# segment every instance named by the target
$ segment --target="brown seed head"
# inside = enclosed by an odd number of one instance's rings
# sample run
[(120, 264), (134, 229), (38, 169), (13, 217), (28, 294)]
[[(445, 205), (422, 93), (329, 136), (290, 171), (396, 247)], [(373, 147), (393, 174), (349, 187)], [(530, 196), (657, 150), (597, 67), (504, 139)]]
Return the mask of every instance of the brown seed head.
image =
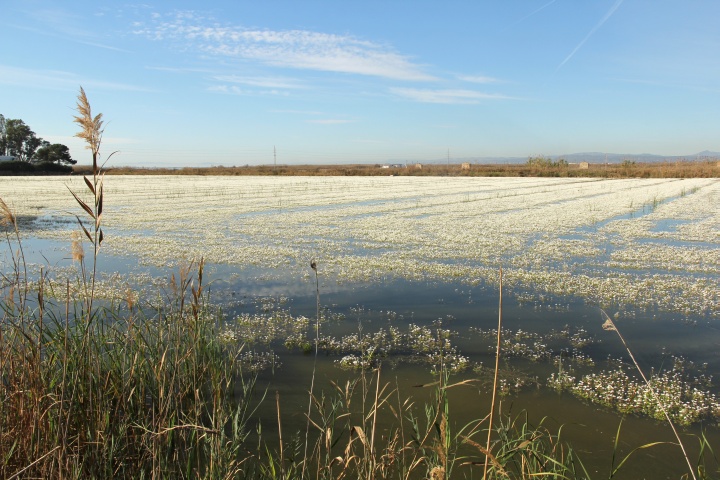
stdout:
[(16, 226), (16, 218), (6, 203), (0, 198), (0, 226)]
[(602, 328), (607, 331), (614, 331), (617, 329), (616, 328), (613, 321), (608, 317), (604, 323), (603, 322)]
[(93, 118), (90, 105), (83, 88), (81, 86), (76, 108), (78, 115), (74, 117), (74, 122), (81, 126), (81, 131), (74, 135), (84, 140), (87, 144), (86, 148), (90, 149), (94, 155), (98, 155), (103, 132), (103, 127), (102, 114), (98, 114)]
[(82, 242), (82, 236), (81, 232), (77, 231), (73, 231), (72, 234), (71, 253), (73, 261), (77, 261), (82, 262), (85, 256), (83, 247)]
[(132, 310), (136, 302), (137, 298), (137, 297), (134, 291), (129, 287), (127, 287), (125, 293), (125, 300), (129, 309)]

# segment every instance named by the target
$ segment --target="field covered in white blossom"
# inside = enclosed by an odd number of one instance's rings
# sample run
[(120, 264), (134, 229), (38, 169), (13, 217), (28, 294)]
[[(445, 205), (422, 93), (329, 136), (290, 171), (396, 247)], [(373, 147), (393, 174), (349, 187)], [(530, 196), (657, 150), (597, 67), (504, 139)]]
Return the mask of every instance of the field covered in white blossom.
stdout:
[[(323, 373), (328, 379), (384, 364), (411, 392), (414, 384), (427, 382), (440, 365), (485, 390), (494, 364), (499, 270), (503, 270), (504, 296), (500, 392), (519, 408), (591, 427), (574, 433), (578, 445), (597, 450), (599, 433), (610, 439), (616, 434), (616, 414), (660, 418), (654, 397), (639, 379), (617, 338), (601, 328), (600, 306), (612, 316), (651, 376), (655, 393), (661, 396), (674, 421), (690, 429), (705, 425), (707, 435), (720, 442), (720, 387), (714, 379), (720, 372), (718, 321), (720, 313), (720, 179), (457, 178), (453, 177), (297, 177), (106, 176), (102, 223), (105, 236), (99, 259), (101, 274), (97, 297), (124, 301), (132, 290), (148, 299), (170, 291), (168, 277), (189, 261), (205, 258), (207, 289), (223, 309), (223, 323), (218, 326), (221, 341), (244, 345), (242, 361), (248, 371), (272, 371), (272, 382), (284, 389), (284, 401), (295, 406), (316, 367), (308, 353), (316, 346), (324, 353)], [(86, 192), (81, 177), (5, 177), (0, 184), (0, 196), (16, 214), (25, 253), (35, 274), (43, 267), (48, 292), (65, 292), (65, 278), (78, 278), (77, 263), (71, 260), (71, 239), (77, 236), (79, 207), (69, 191)], [(664, 436), (663, 425), (636, 418), (628, 420), (639, 444)], [(309, 261), (317, 261), (322, 309), (319, 337), (315, 338), (315, 278)], [(17, 253), (11, 236), (0, 249), (3, 274), (12, 269), (9, 252)], [(456, 406), (460, 418), (476, 416), (475, 400)], [(675, 468), (679, 461), (669, 457), (655, 469)], [(86, 260), (92, 249), (85, 242)]]
[[(475, 284), (495, 281), (502, 266), (506, 285), (532, 287), (538, 294), (573, 295), (594, 303), (621, 309), (654, 308), (683, 314), (720, 315), (720, 179), (616, 179), (400, 177), (244, 177), (112, 176), (105, 179), (103, 254), (137, 259), (144, 264), (166, 267), (186, 259), (204, 257), (209, 264), (225, 264), (240, 276), (250, 267), (307, 275), (309, 259), (317, 259), (323, 276), (350, 282), (389, 278), (449, 280)], [(78, 230), (74, 216), (78, 208), (68, 189), (83, 192), (82, 177), (7, 177), (0, 183), (0, 196), (18, 213), (25, 238), (50, 240), (55, 249), (70, 249), (71, 231)]]

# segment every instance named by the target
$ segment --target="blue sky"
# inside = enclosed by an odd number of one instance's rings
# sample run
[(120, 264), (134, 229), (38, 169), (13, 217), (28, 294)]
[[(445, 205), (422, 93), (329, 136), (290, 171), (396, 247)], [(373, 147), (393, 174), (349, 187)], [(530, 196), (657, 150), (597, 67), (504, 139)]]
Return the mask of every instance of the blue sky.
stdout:
[(689, 155), (704, 150), (720, 150), (720, 2), (684, 0), (373, 1), (188, 1), (129, 3), (105, 1), (2, 0), (0, 22), (4, 38), (0, 52), (0, 112), (7, 118), (22, 118), (41, 138), (68, 145), (79, 163), (89, 163), (89, 154), (74, 137), (73, 107), (80, 85), (84, 87), (95, 113), (102, 112), (107, 123), (102, 152), (120, 151), (111, 161), (114, 165), (159, 166), (273, 164), (275, 148), (278, 164), (409, 161), (420, 162), (468, 157), (552, 155), (596, 151), (633, 154)]

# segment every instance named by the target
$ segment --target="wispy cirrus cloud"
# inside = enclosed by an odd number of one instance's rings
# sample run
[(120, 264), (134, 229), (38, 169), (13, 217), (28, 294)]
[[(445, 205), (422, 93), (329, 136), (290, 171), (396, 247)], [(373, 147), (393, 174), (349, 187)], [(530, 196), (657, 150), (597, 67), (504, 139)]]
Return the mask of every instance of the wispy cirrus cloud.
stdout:
[(422, 66), (413, 62), (409, 56), (399, 54), (388, 47), (347, 35), (330, 34), (304, 30), (286, 30), (282, 31), (250, 29), (239, 26), (223, 26), (193, 12), (177, 12), (169, 17), (154, 15), (149, 25), (135, 24), (134, 33), (159, 41), (178, 41), (209, 54), (254, 61), (273, 66), (374, 76), (407, 81), (433, 81), (435, 77), (424, 72)]
[(274, 109), (268, 111), (271, 113), (289, 114), (306, 115), (323, 115), (324, 113), (319, 111), (303, 110), (282, 109), (282, 110)]
[(208, 91), (216, 93), (245, 96), (256, 96), (260, 95), (279, 96), (287, 96), (289, 95), (287, 91), (272, 89), (268, 90), (246, 89), (236, 85), (215, 85), (208, 87)]
[(295, 80), (295, 79), (283, 77), (252, 77), (233, 75), (218, 75), (212, 78), (218, 81), (257, 87), (277, 89), (295, 89), (306, 88)]
[(150, 91), (149, 89), (139, 86), (121, 83), (101, 81), (85, 78), (73, 73), (69, 72), (54, 70), (36, 69), (29, 69), (4, 65), (0, 65), (0, 84), (58, 90), (73, 89), (77, 89), (80, 84), (87, 88), (94, 88), (107, 90), (126, 91)]
[(484, 100), (490, 100), (509, 99), (510, 97), (498, 94), (490, 94), (473, 90), (459, 89), (425, 89), (403, 88), (391, 88), (391, 93), (404, 98), (424, 103), (451, 104), (477, 104)]
[(86, 19), (82, 16), (73, 14), (62, 8), (51, 8), (27, 9), (26, 14), (33, 22), (29, 25), (13, 25), (13, 27), (40, 35), (60, 38), (69, 40), (77, 43), (107, 50), (129, 53), (129, 51), (100, 41), (103, 38), (108, 37), (99, 36), (91, 29), (85, 26)]
[(146, 69), (151, 70), (172, 73), (178, 73), (182, 74), (187, 73), (212, 73), (213, 71), (207, 68), (198, 68), (178, 67), (156, 66), (147, 66)]
[(500, 81), (499, 79), (491, 77), (479, 75), (459, 75), (457, 78), (462, 81), (470, 83), (484, 84), (499, 83)]
[(307, 120), (306, 123), (319, 124), (328, 125), (332, 125), (352, 123), (353, 122), (352, 120), (344, 119), (319, 119), (315, 120)]

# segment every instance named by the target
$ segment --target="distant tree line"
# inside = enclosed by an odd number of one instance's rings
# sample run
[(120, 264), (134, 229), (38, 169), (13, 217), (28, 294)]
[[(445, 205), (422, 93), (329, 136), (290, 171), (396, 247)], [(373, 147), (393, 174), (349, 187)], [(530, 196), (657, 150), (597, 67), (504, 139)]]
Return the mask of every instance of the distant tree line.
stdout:
[(58, 143), (51, 143), (37, 136), (33, 130), (21, 119), (7, 119), (0, 113), (0, 161), (0, 171), (23, 173), (40, 172), (72, 172), (72, 166), (78, 162), (71, 157), (68, 146)]
[(569, 164), (565, 159), (561, 158), (556, 161), (549, 157), (545, 157), (541, 155), (542, 156), (529, 157), (527, 164), (528, 166), (541, 168), (541, 169), (561, 167), (567, 167)]

